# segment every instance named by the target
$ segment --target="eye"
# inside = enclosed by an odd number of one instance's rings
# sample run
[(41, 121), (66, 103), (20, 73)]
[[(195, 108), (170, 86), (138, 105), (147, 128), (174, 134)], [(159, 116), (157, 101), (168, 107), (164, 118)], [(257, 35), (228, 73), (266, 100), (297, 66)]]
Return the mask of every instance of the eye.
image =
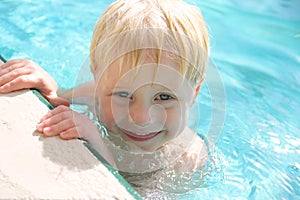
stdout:
[(173, 99), (175, 98), (168, 94), (159, 94), (156, 98), (157, 100), (161, 100), (164, 101)]
[(130, 98), (131, 100), (131, 96), (132, 97), (130, 93), (125, 91), (118, 91), (120, 92), (116, 92), (112, 94), (123, 98)]

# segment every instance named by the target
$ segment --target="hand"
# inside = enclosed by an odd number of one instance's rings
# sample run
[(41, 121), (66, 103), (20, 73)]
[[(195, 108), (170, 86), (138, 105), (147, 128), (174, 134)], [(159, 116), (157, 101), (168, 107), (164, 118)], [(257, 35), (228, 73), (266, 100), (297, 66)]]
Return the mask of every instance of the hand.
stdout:
[(40, 122), (37, 126), (37, 130), (45, 136), (49, 137), (54, 136), (59, 136), (63, 139), (67, 140), (81, 137), (85, 138), (89, 135), (95, 136), (99, 135), (96, 127), (90, 119), (86, 116), (78, 113), (74, 111), (68, 107), (62, 105), (57, 107), (41, 118)]
[(57, 85), (53, 78), (44, 70), (38, 65), (30, 60), (19, 59), (17, 60), (11, 60), (0, 66), (0, 93), (8, 93), (16, 90), (33, 88), (38, 89), (43, 96), (54, 106), (63, 105), (69, 106), (69, 101), (66, 100), (57, 96)]
[(103, 141), (96, 127), (90, 119), (86, 116), (78, 113), (72, 110), (68, 107), (61, 105), (51, 111), (42, 118), (41, 118), (40, 122), (37, 126), (37, 130), (45, 136), (49, 137), (54, 136), (58, 136), (63, 139), (68, 140), (72, 139), (81, 138), (85, 139), (111, 166), (116, 167), (113, 156), (109, 151)]

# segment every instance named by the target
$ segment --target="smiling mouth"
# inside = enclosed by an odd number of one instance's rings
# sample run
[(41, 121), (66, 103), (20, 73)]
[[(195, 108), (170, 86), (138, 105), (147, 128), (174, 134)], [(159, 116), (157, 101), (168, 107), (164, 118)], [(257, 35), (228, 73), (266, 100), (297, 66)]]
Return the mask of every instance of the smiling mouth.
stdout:
[(134, 141), (142, 142), (145, 141), (149, 140), (153, 138), (162, 132), (164, 131), (162, 131), (149, 133), (144, 135), (138, 135), (131, 132), (127, 131), (123, 129), (122, 128), (122, 132), (130, 139)]

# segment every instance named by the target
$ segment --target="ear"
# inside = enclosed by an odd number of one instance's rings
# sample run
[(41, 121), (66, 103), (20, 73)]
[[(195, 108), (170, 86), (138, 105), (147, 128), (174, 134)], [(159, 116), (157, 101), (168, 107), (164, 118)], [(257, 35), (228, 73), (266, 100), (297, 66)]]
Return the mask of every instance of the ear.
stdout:
[(205, 79), (204, 76), (203, 76), (198, 86), (196, 86), (195, 91), (194, 97), (193, 97), (191, 106), (193, 106), (193, 104), (194, 104), (199, 93), (201, 87)]
[(199, 93), (201, 86), (201, 84), (200, 84), (196, 87), (194, 96), (192, 102), (191, 106), (194, 104)]

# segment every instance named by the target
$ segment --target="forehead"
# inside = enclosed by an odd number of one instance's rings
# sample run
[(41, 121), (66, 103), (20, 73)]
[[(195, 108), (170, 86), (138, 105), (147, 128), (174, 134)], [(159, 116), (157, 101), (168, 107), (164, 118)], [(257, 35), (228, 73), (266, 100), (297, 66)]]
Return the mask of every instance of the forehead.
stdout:
[(185, 80), (181, 72), (181, 68), (179, 63), (177, 60), (166, 54), (162, 54), (158, 63), (154, 57), (148, 56), (150, 57), (141, 58), (139, 63), (134, 63), (130, 58), (130, 56), (119, 59), (112, 63), (107, 69), (104, 73), (102, 77), (100, 77), (98, 83), (98, 87), (107, 90), (114, 90), (123, 88), (127, 90), (134, 91), (143, 86), (148, 85), (157, 85), (161, 86), (170, 91), (179, 95), (179, 93), (184, 93), (188, 94), (193, 92), (192, 88), (189, 81)]
[(114, 70), (119, 69), (119, 71), (123, 73), (123, 74), (134, 69), (135, 69), (139, 70), (141, 66), (145, 66), (146, 65), (151, 66), (155, 66), (164, 65), (179, 71), (181, 67), (180, 64), (180, 59), (176, 56), (168, 52), (162, 51), (158, 49), (144, 49), (142, 50), (138, 50), (131, 53), (129, 53), (115, 60), (108, 68), (108, 70)]
[(110, 82), (117, 82), (121, 85), (125, 85), (132, 84), (135, 82), (154, 83), (162, 84), (165, 83), (172, 82), (171, 76), (172, 77), (182, 81), (181, 68), (179, 61), (173, 56), (164, 52), (159, 55), (155, 55), (157, 53), (150, 50), (144, 50), (139, 54), (128, 54), (116, 60), (103, 72), (102, 77), (99, 77), (98, 80), (104, 79), (105, 81), (110, 80)]

